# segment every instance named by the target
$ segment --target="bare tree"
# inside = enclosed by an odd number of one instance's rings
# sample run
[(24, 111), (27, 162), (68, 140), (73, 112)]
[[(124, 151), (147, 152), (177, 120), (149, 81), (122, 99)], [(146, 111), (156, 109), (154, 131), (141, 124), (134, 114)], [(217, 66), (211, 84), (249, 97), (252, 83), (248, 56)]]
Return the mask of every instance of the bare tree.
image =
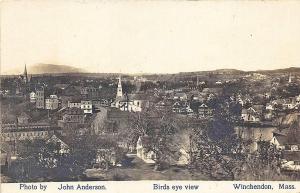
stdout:
[(146, 136), (149, 138), (147, 146), (149, 151), (153, 151), (155, 155), (155, 169), (161, 169), (163, 165), (166, 161), (172, 154), (171, 146), (172, 142), (172, 138), (176, 131), (177, 125), (173, 115), (171, 115), (169, 111), (162, 112), (161, 110), (160, 112), (153, 110), (148, 110), (140, 113), (136, 113), (132, 118), (131, 131), (131, 139), (136, 142), (138, 137), (141, 136), (143, 137)]

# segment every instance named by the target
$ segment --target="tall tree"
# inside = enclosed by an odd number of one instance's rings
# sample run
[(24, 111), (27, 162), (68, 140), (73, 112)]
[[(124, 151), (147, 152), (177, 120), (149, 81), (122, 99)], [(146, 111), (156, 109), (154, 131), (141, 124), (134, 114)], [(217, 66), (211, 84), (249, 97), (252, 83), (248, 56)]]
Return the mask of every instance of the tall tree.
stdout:
[(196, 129), (194, 129), (193, 144), (194, 148), (192, 156), (193, 156), (193, 160), (192, 165), (196, 170), (200, 170), (205, 173), (210, 175), (211, 177), (220, 178), (227, 178), (234, 180), (239, 172), (246, 159), (245, 146), (248, 144), (240, 138), (235, 132), (234, 127), (240, 119), (239, 115), (233, 107), (231, 103), (225, 100), (224, 101), (225, 97), (219, 97), (214, 103), (213, 118), (205, 121)]
[(136, 113), (132, 118), (132, 122), (131, 137), (132, 140), (136, 141), (138, 137), (148, 137), (147, 143), (148, 151), (154, 152), (155, 156), (155, 169), (161, 169), (163, 165), (166, 161), (172, 154), (171, 146), (172, 142), (172, 138), (176, 131), (177, 127), (176, 122), (173, 115), (171, 115), (169, 111), (161, 112), (157, 112), (154, 110), (149, 110), (154, 108), (149, 108), (148, 110), (140, 113)]

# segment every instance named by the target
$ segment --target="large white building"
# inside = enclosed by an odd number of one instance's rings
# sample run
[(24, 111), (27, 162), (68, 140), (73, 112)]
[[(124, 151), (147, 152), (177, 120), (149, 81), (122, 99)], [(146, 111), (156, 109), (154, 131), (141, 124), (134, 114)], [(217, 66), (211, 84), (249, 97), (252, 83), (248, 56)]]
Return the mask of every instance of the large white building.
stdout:
[(84, 114), (92, 114), (93, 112), (93, 108), (92, 101), (88, 100), (85, 100), (81, 101), (81, 108), (84, 112)]
[(45, 104), (45, 108), (49, 110), (53, 110), (58, 109), (59, 101), (57, 95), (50, 95), (47, 99), (46, 97)]
[(149, 100), (147, 99), (148, 97), (147, 95), (138, 93), (134, 94), (125, 94), (124, 96), (122, 89), (122, 85), (121, 78), (119, 78), (117, 92), (116, 99), (114, 103), (112, 103), (112, 107), (115, 107), (123, 111), (136, 112), (140, 112), (144, 110), (145, 108), (149, 107)]

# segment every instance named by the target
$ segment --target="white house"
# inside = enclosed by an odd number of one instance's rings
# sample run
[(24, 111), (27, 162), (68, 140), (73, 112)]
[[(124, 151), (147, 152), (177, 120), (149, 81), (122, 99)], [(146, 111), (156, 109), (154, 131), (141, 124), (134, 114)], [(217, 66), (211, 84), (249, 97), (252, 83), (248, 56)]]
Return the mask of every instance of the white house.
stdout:
[(83, 100), (85, 101), (81, 101), (81, 109), (83, 109), (85, 115), (86, 114), (92, 114), (93, 112), (93, 108), (92, 101), (88, 100)]
[(147, 136), (140, 136), (138, 139), (136, 148), (137, 152), (137, 157), (141, 158), (144, 162), (153, 164), (154, 163), (155, 163), (156, 156), (155, 152), (153, 152), (150, 148), (150, 138)]
[(32, 91), (30, 94), (30, 101), (31, 103), (35, 103), (36, 101), (36, 93)]

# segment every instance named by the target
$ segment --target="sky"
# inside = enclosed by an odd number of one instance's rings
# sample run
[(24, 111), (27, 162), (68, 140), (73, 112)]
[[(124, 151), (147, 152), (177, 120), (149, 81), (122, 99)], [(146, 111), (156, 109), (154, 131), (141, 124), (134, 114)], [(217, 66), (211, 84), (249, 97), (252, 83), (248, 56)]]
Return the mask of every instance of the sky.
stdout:
[(1, 74), (19, 73), (23, 71), (25, 62), (28, 66), (39, 63), (46, 63), (78, 67), (90, 72), (151, 73), (170, 73), (209, 70), (229, 68), (244, 70), (273, 69), (291, 67), (300, 67), (300, 1), (158, 1), (142, 1), (133, 0), (125, 1), (67, 0), (63, 1), (53, 0), (23, 0), (19, 1), (3, 0), (1, 7)]

